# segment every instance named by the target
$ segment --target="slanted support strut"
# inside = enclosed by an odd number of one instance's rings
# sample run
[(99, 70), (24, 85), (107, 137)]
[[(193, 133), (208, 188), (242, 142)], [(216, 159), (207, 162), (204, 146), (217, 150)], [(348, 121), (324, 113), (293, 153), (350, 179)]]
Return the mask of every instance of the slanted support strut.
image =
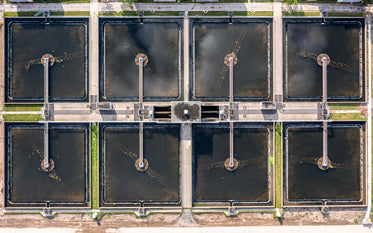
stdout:
[[(141, 112), (143, 108), (143, 67), (147, 65), (148, 61), (148, 57), (144, 54), (140, 53), (136, 56), (135, 60), (135, 64), (139, 66), (139, 111)], [(143, 171), (147, 170), (149, 166), (149, 162), (144, 158), (143, 151), (143, 122), (140, 121), (139, 128), (139, 158), (135, 161), (135, 166), (138, 171)], [(139, 114), (140, 118), (140, 120), (143, 120), (142, 115), (143, 114)]]
[[(230, 113), (234, 112), (234, 108), (233, 101), (234, 100), (233, 93), (233, 68), (237, 63), (237, 57), (233, 52), (225, 56), (224, 62), (228, 67), (229, 65), (229, 88), (230, 92), (229, 96), (230, 108)], [(233, 141), (234, 133), (234, 125), (232, 121), (230, 121), (230, 129), (229, 134), (230, 140), (230, 152), (229, 157), (225, 162), (225, 166), (228, 171), (233, 171), (237, 169), (238, 165), (238, 161), (234, 157), (234, 139)], [(233, 119), (232, 115), (234, 114), (231, 114), (231, 120)]]

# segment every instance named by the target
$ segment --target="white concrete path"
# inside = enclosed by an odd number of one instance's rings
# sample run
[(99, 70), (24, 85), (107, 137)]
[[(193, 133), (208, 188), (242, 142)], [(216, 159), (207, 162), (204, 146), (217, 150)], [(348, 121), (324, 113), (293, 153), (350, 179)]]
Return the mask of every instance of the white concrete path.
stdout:
[[(146, 11), (273, 11), (273, 3), (243, 3), (221, 4), (217, 3), (197, 4), (145, 4), (138, 3), (131, 7), (124, 5), (120, 2), (114, 2), (112, 3), (98, 3), (98, 11), (104, 12), (117, 11), (128, 11), (132, 10), (137, 11), (141, 10)], [(0, 5), (0, 10), (13, 12), (49, 10), (54, 11), (90, 11), (90, 3), (65, 3), (61, 4), (57, 3), (44, 4), (36, 3), (31, 3), (29, 4), (4, 4)], [(340, 12), (361, 12), (365, 10), (365, 7), (360, 6), (344, 5), (322, 4), (306, 4), (290, 5), (282, 4), (282, 9), (288, 11), (292, 10), (303, 11), (319, 11), (324, 10)], [(370, 10), (370, 7), (366, 8)]]
[[(339, 233), (368, 233), (372, 232), (372, 229), (359, 225), (343, 225), (339, 226), (275, 226), (241, 227), (166, 227), (130, 228), (118, 228), (120, 229), (111, 228), (104, 230), (97, 227), (98, 232), (115, 233), (176, 233), (245, 233), (299, 233), (312, 233), (316, 232)], [(77, 233), (83, 231), (79, 229), (67, 228), (0, 228), (0, 232), (5, 233), (45, 233), (49, 232), (58, 233)]]

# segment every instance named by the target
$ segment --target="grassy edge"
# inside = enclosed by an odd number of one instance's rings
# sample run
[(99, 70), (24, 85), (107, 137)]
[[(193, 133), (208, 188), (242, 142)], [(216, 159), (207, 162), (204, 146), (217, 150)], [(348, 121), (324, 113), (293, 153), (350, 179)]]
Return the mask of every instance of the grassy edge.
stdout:
[[(51, 16), (89, 16), (91, 12), (87, 11), (65, 11), (67, 12), (61, 11), (52, 11), (51, 14)], [(36, 12), (31, 11), (29, 12), (4, 12), (4, 17), (34, 17), (34, 15), (39, 12)]]
[(366, 118), (360, 113), (331, 113), (329, 120), (330, 119), (334, 121), (366, 121)]
[(138, 11), (127, 11), (111, 12), (101, 12), (100, 10), (99, 15), (100, 16), (138, 16)]
[(341, 104), (337, 103), (336, 104), (332, 103), (334, 104), (328, 104), (328, 105), (331, 111), (332, 110), (359, 110), (361, 109), (361, 105), (359, 102), (358, 104), (352, 103), (345, 103)]
[(98, 195), (99, 193), (99, 184), (98, 177), (99, 179), (98, 164), (98, 125), (96, 124), (92, 124), (91, 127), (91, 199), (92, 197), (91, 204), (91, 208), (94, 209), (98, 209), (99, 207)]
[(43, 106), (43, 104), (4, 104), (2, 110), (3, 111), (40, 111)]
[(38, 114), (4, 114), (2, 115), (3, 121), (14, 122), (19, 122), (40, 121), (44, 119)]
[[(321, 16), (320, 13), (320, 11), (284, 11), (282, 12), (283, 16)], [(363, 17), (366, 15), (362, 12), (328, 12), (328, 17)]]
[(281, 137), (282, 139), (282, 125), (281, 123), (275, 125), (275, 176), (276, 174), (275, 181), (275, 207), (277, 208), (281, 208), (282, 206), (282, 200), (281, 196), (282, 192), (282, 145)]
[(249, 11), (234, 11), (234, 15), (237, 16), (273, 16), (273, 11), (257, 11), (253, 12)]

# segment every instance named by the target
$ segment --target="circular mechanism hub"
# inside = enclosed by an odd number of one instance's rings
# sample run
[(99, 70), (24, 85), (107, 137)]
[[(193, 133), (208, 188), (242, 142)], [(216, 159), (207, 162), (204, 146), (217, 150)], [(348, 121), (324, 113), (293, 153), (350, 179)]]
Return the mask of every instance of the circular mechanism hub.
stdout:
[(142, 166), (139, 165), (141, 165), (140, 163), (140, 159), (137, 159), (135, 163), (135, 166), (138, 171), (143, 171), (147, 170), (149, 166), (149, 161), (148, 163), (147, 158), (146, 160), (144, 157)]
[(230, 158), (229, 158), (227, 159), (226, 159), (224, 164), (226, 169), (229, 171), (233, 171), (237, 169), (238, 167), (238, 162), (234, 157), (233, 160), (233, 166), (231, 166), (230, 162)]
[(55, 165), (54, 161), (51, 159), (49, 159), (49, 165), (47, 168), (45, 165), (45, 160), (43, 159), (41, 163), (41, 165), (42, 169), (46, 172), (50, 172), (54, 169)]
[(141, 53), (140, 53), (136, 55), (135, 60), (136, 65), (139, 65), (140, 61), (140, 57), (141, 58), (143, 59), (143, 66), (146, 66), (148, 63), (148, 58), (145, 54)]
[(318, 159), (317, 164), (319, 168), (319, 169), (323, 170), (327, 170), (330, 166), (330, 162), (331, 163), (329, 159), (327, 161), (327, 166), (323, 166), (322, 162), (323, 160), (322, 156), (321, 158)]
[(49, 60), (49, 66), (53, 66), (53, 65), (55, 61), (55, 57), (54, 59), (53, 55), (49, 54), (44, 54), (41, 59), (41, 62), (44, 66), (45, 62), (45, 58), (48, 58)]
[(327, 62), (328, 65), (330, 62), (330, 58), (327, 54), (323, 53), (321, 54), (317, 57), (317, 61), (318, 65), (322, 66), (323, 62), (323, 58), (326, 58)]
[(232, 57), (233, 61), (233, 65), (236, 65), (237, 63), (237, 59), (238, 61), (237, 57), (234, 52), (231, 53), (226, 55), (224, 59), (224, 64), (228, 66), (230, 66), (230, 60)]

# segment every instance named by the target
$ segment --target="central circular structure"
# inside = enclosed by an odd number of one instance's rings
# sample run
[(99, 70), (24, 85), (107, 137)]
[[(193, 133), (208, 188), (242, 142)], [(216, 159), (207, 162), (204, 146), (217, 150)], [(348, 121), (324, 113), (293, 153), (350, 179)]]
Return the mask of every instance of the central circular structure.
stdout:
[(138, 171), (143, 171), (147, 170), (149, 166), (149, 161), (148, 163), (147, 159), (144, 158), (143, 160), (144, 166), (140, 167), (140, 159), (137, 159), (135, 163), (135, 166)]
[(140, 53), (136, 55), (135, 60), (136, 65), (139, 65), (140, 59), (141, 57), (143, 60), (143, 66), (146, 66), (148, 63), (148, 58), (145, 54), (141, 53)]
[(45, 60), (45, 58), (49, 58), (49, 66), (53, 66), (53, 65), (55, 61), (55, 57), (54, 59), (53, 55), (49, 54), (44, 54), (41, 59), (41, 62), (44, 66)]
[(230, 158), (226, 159), (224, 164), (226, 169), (229, 171), (233, 171), (237, 169), (238, 165), (238, 161), (234, 158), (233, 159), (233, 166), (230, 166)]
[(231, 53), (226, 55), (224, 59), (224, 64), (228, 66), (230, 66), (230, 58), (233, 58), (233, 65), (236, 65), (237, 63), (237, 59), (238, 61), (237, 57), (234, 52)]
[(318, 65), (322, 66), (323, 60), (322, 62), (323, 58), (326, 58), (327, 62), (328, 65), (330, 62), (330, 58), (327, 54), (323, 53), (321, 54), (317, 57), (317, 61)]
[(41, 163), (41, 167), (45, 172), (49, 172), (53, 170), (55, 166), (55, 164), (53, 160), (51, 159), (49, 159), (49, 167), (46, 167), (45, 164), (45, 160), (43, 159)]
[(319, 169), (323, 170), (327, 170), (330, 166), (330, 162), (331, 163), (329, 159), (326, 160), (328, 160), (327, 162), (327, 166), (323, 166), (322, 163), (323, 159), (322, 157), (318, 159), (317, 164), (319, 168)]

